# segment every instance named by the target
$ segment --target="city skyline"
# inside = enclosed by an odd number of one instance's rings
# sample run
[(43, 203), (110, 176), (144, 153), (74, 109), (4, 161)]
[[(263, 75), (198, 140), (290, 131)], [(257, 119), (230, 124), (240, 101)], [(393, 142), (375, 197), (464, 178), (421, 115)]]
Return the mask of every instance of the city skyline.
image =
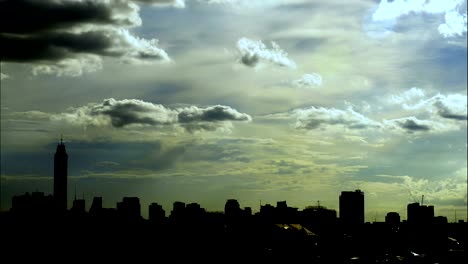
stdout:
[(68, 209), (72, 204), (75, 186), (79, 197), (85, 196), (87, 210), (94, 196), (103, 197), (103, 207), (113, 207), (124, 197), (140, 197), (143, 215), (147, 215), (148, 205), (155, 201), (169, 211), (174, 201), (197, 202), (210, 211), (222, 211), (226, 200), (237, 199), (242, 206), (258, 211), (259, 205), (287, 201), (288, 205), (301, 209), (317, 203), (338, 211), (340, 192), (360, 189), (365, 193), (365, 221), (384, 221), (387, 212), (397, 212), (406, 220), (406, 205), (424, 197), (424, 204), (434, 205), (436, 215), (446, 216), (450, 222), (460, 219), (467, 220), (467, 89), (466, 0), (394, 0), (327, 1), (311, 0), (135, 0), (101, 1), (46, 0), (42, 1), (0, 0), (1, 90), (1, 131), (0, 208), (4, 211), (10, 209), (12, 196), (37, 191), (53, 194), (53, 156), (62, 133), (68, 156)]
[[(98, 208), (103, 208), (103, 196), (92, 196), (92, 203), (86, 207), (86, 200), (83, 193), (82, 199), (77, 199), (77, 190), (75, 185), (73, 196), (73, 200), (67, 203), (69, 194), (68, 189), (68, 156), (62, 135), (54, 156), (53, 195), (46, 195), (38, 190), (13, 196), (11, 205), (10, 212), (26, 210), (31, 210), (31, 206), (39, 206), (31, 212), (40, 208), (50, 210), (48, 203), (53, 202), (53, 212), (77, 211), (81, 213), (92, 212), (98, 203)], [(323, 207), (317, 199), (317, 204), (307, 206), (301, 210), (301, 208), (287, 206), (287, 200), (276, 201), (276, 207), (269, 203), (262, 204), (260, 200), (258, 211), (252, 211), (252, 207), (241, 207), (237, 200), (232, 198), (226, 200), (223, 213), (237, 207), (240, 210), (249, 210), (249, 215), (259, 213), (265, 208), (290, 208), (300, 212), (305, 211), (312, 208), (326, 210), (335, 212), (335, 218), (344, 223), (355, 225), (378, 222), (376, 214), (372, 220), (365, 221), (365, 193), (358, 189), (353, 191), (341, 191), (339, 198), (339, 209)], [(406, 207), (406, 219), (401, 219), (400, 212), (388, 211), (385, 216), (385, 222), (388, 222), (388, 217), (393, 214), (398, 216), (398, 223), (401, 220), (405, 221), (409, 220), (409, 214), (410, 208), (413, 208), (413, 221), (417, 222), (422, 220), (416, 220), (421, 214), (423, 219), (434, 219), (434, 217), (444, 217), (447, 221), (447, 216), (439, 215), (434, 215), (434, 205), (424, 205), (424, 194), (420, 201), (410, 194), (415, 199), (413, 203), (409, 203)], [(138, 195), (131, 197), (123, 197), (121, 201), (116, 201), (116, 207), (108, 207), (108, 209), (114, 209), (121, 210), (122, 204), (129, 203), (136, 210), (133, 214), (144, 219), (151, 219), (151, 207), (158, 207), (155, 209), (165, 211), (163, 206), (156, 202), (151, 202), (143, 211), (146, 215), (141, 214), (142, 208)], [(169, 216), (182, 205), (184, 210), (191, 205), (197, 205), (198, 209), (206, 210), (201, 205), (196, 202), (174, 201), (172, 204), (172, 210)], [(457, 224), (459, 220), (464, 221), (464, 218), (458, 220), (455, 212), (453, 222)], [(13, 200), (21, 201), (15, 207)], [(219, 210), (211, 211), (206, 212), (222, 212)]]

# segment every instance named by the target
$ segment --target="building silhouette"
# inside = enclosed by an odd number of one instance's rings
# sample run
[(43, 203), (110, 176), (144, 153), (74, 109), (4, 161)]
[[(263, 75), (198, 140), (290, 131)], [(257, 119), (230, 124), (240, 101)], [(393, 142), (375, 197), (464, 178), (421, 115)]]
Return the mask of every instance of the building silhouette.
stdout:
[(434, 206), (432, 206), (420, 205), (417, 201), (416, 203), (412, 203), (407, 205), (407, 220), (409, 224), (414, 224), (418, 225), (425, 224), (429, 224), (433, 222), (434, 218)]
[(363, 224), (365, 219), (364, 204), (364, 193), (360, 190), (353, 191), (345, 191), (341, 192), (339, 199), (339, 214), (340, 222), (345, 225), (356, 225)]
[(149, 215), (149, 220), (152, 222), (162, 223), (165, 219), (165, 211), (162, 206), (157, 203), (151, 203), (149, 206), (149, 211), (148, 209)]
[(122, 201), (117, 203), (117, 211), (119, 215), (125, 219), (130, 219), (137, 220), (141, 218), (141, 208), (140, 204), (139, 199), (138, 197), (124, 197)]
[(386, 223), (390, 225), (396, 225), (400, 224), (400, 217), (399, 213), (395, 212), (388, 212), (385, 218), (385, 223)]
[(102, 204), (102, 197), (93, 197), (93, 200), (90, 208), (89, 213), (93, 215), (98, 215), (102, 210), (103, 209)]
[(58, 144), (54, 158), (54, 181), (53, 192), (55, 208), (58, 211), (66, 211), (68, 207), (67, 206), (67, 187), (68, 165), (68, 154), (66, 153), (66, 149), (61, 138), (60, 144)]

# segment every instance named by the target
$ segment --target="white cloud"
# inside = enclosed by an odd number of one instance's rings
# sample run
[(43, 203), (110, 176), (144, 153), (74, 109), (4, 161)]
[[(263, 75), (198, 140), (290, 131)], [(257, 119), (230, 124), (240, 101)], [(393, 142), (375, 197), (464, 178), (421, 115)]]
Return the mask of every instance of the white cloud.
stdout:
[(0, 73), (0, 78), (1, 76), (0, 80), (4, 80), (10, 78), (10, 76), (8, 74)]
[(247, 66), (251, 67), (255, 67), (262, 63), (274, 64), (283, 67), (296, 68), (296, 63), (292, 60), (288, 58), (288, 54), (280, 48), (280, 46), (274, 42), (271, 42), (272, 48), (268, 49), (265, 44), (261, 40), (257, 41), (249, 39), (244, 37), (238, 40), (237, 45), (238, 52), (240, 53), (241, 58), (239, 59), (241, 63)]
[(295, 86), (301, 88), (311, 88), (322, 85), (322, 78), (319, 74), (315, 73), (311, 73), (313, 74), (304, 74), (300, 79), (292, 81), (293, 86)]
[(67, 58), (54, 63), (47, 63), (36, 65), (34, 65), (32, 71), (33, 75), (38, 75), (43, 74), (47, 75), (66, 76), (75, 77), (80, 76), (85, 73), (95, 72), (102, 69), (102, 60), (99, 56), (86, 54), (87, 55), (82, 55), (75, 58)]
[(400, 105), (404, 110), (413, 111), (418, 111), (421, 113), (429, 113), (433, 115), (437, 115), (443, 118), (458, 120), (467, 120), (467, 96), (462, 94), (449, 94), (447, 95), (437, 94), (431, 97), (426, 97), (425, 92), (421, 89), (414, 87), (406, 91), (397, 95), (390, 95), (386, 102), (393, 104)]
[(171, 60), (165, 51), (157, 46), (159, 41), (156, 39), (152, 39), (148, 40), (146, 39), (133, 36), (128, 30), (124, 29), (116, 29), (118, 30), (113, 30), (109, 37), (113, 40), (113, 44), (109, 50), (109, 53), (121, 54), (120, 60), (124, 62), (130, 63), (141, 64), (152, 64), (156, 62), (167, 62), (171, 61)]
[(391, 95), (389, 99), (390, 104), (391, 103), (400, 104), (406, 104), (413, 101), (421, 98), (425, 96), (425, 94), (423, 90), (415, 87), (412, 87), (412, 88), (404, 92), (397, 95)]
[(433, 0), (429, 1), (425, 0), (397, 0), (393, 1), (387, 0), (381, 0), (377, 9), (372, 16), (373, 21), (387, 21), (394, 20), (404, 15), (424, 13), (429, 14), (444, 14), (445, 19), (445, 23), (439, 25), (438, 31), (445, 37), (461, 36), (467, 32), (467, 25), (466, 0)]
[(198, 0), (198, 2), (206, 3), (211, 4), (221, 4), (228, 5), (232, 7), (245, 9), (248, 8), (261, 8), (277, 6), (283, 5), (303, 3), (307, 1), (308, 0)]
[(467, 32), (467, 14), (460, 14), (459, 12), (455, 11), (450, 11), (445, 14), (445, 23), (440, 25), (439, 25), (438, 29), (440, 34), (441, 34), (445, 37), (462, 36)]
[(133, 0), (136, 2), (150, 4), (154, 6), (163, 6), (161, 7), (167, 6), (171, 6), (177, 8), (184, 8), (185, 6), (185, 0)]
[(297, 119), (295, 127), (305, 129), (317, 129), (326, 126), (340, 125), (345, 127), (349, 129), (356, 129), (377, 128), (381, 127), (379, 123), (372, 120), (359, 113), (354, 111), (352, 107), (348, 107), (345, 111), (333, 108), (313, 107), (305, 109), (298, 109), (293, 111), (293, 114)]

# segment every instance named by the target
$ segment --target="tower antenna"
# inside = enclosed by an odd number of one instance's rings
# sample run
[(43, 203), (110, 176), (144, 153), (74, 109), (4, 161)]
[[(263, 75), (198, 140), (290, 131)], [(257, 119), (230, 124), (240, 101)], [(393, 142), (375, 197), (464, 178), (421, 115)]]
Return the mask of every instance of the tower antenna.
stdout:
[(76, 194), (76, 183), (75, 185), (74, 196), (74, 200), (78, 199), (75, 197), (77, 197)]
[(62, 146), (63, 144), (63, 134), (61, 134), (61, 137), (60, 142)]
[(424, 195), (422, 195), (421, 202), (421, 207), (423, 205), (424, 197)]

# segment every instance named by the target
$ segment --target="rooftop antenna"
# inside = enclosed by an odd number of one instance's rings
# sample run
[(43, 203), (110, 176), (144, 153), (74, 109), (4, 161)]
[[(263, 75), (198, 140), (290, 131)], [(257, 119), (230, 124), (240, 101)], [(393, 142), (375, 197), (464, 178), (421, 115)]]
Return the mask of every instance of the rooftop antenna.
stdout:
[(60, 142), (62, 146), (63, 144), (63, 134), (61, 134), (61, 137)]
[(423, 205), (424, 197), (424, 195), (422, 195), (421, 202), (421, 207)]
[(75, 183), (74, 197), (75, 202), (77, 200), (76, 197), (76, 185)]

